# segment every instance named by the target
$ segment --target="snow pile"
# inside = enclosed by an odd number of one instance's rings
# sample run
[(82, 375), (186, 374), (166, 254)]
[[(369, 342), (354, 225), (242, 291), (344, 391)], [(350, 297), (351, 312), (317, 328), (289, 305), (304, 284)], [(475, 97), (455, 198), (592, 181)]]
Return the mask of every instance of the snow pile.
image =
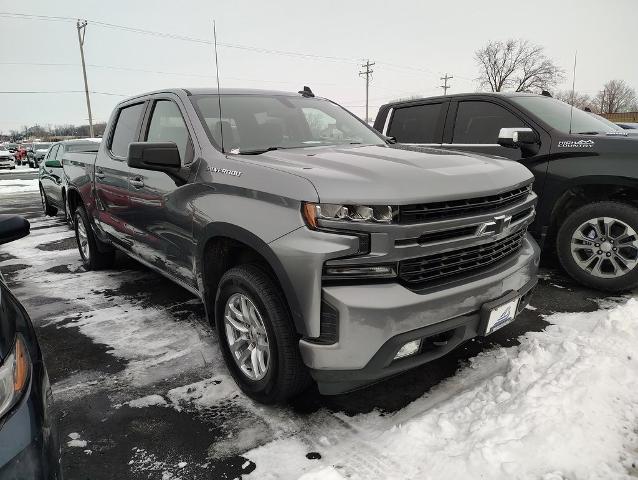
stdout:
[(36, 192), (39, 190), (39, 186), (38, 179), (36, 178), (34, 179), (25, 180), (11, 179), (0, 179), (0, 194), (20, 193), (29, 192)]
[[(380, 416), (377, 412), (348, 419), (350, 432), (322, 441), (320, 432), (309, 432), (296, 438), (279, 439), (243, 455), (257, 464), (254, 476), (279, 471), (273, 466), (287, 463), (290, 457), (298, 460), (268, 478), (297, 478), (305, 471), (304, 480), (332, 480), (339, 478), (434, 479), (438, 480), (484, 478), (495, 479), (621, 479), (637, 474), (638, 448), (638, 302), (633, 299), (616, 308), (589, 313), (557, 314), (545, 318), (552, 323), (544, 332), (532, 332), (521, 337), (519, 346), (492, 350), (475, 357), (466, 368), (399, 412), (389, 416)], [(318, 449), (323, 458), (313, 468), (300, 454), (300, 447)], [(362, 465), (373, 465), (374, 472), (362, 471)]]

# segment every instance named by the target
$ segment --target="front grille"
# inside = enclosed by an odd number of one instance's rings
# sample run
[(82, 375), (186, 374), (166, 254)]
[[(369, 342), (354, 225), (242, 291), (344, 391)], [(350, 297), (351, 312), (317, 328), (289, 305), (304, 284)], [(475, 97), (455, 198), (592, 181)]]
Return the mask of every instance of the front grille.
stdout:
[(417, 258), (399, 261), (399, 278), (410, 286), (417, 286), (435, 281), (447, 280), (462, 276), (470, 272), (474, 273), (493, 265), (518, 251), (521, 248), (526, 229), (524, 228), (502, 239), (475, 246)]
[(441, 202), (418, 204), (399, 206), (399, 223), (404, 224), (420, 223), (429, 221), (442, 220), (475, 214), (481, 214), (490, 213), (514, 204), (524, 199), (531, 191), (531, 184), (516, 189), (493, 195), (466, 199)]

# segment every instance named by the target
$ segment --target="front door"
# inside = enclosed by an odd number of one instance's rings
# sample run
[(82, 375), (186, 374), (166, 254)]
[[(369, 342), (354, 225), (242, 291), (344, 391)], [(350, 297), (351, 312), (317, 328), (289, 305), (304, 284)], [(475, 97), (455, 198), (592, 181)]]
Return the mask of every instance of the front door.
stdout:
[(129, 144), (138, 140), (141, 122), (146, 104), (142, 102), (122, 107), (117, 114), (117, 119), (111, 133), (106, 147), (98, 153), (95, 169), (96, 220), (101, 229), (117, 244), (129, 249), (133, 241), (133, 231), (130, 225), (129, 178), (129, 169), (127, 162)]
[(49, 200), (50, 202), (53, 198), (53, 189), (54, 181), (52, 175), (52, 169), (48, 167), (46, 163), (51, 160), (55, 159), (56, 153), (60, 147), (60, 145), (53, 145), (49, 150), (43, 160), (43, 163), (40, 168), (40, 183), (44, 192)]
[(182, 282), (196, 288), (193, 270), (193, 259), (192, 216), (183, 191), (190, 174), (190, 166), (194, 158), (192, 138), (181, 111), (176, 97), (163, 97), (155, 100), (151, 106), (143, 127), (142, 140), (150, 142), (174, 142), (178, 147), (183, 167), (178, 174), (173, 175), (163, 172), (131, 168), (129, 185), (131, 214), (130, 220), (135, 236), (135, 243), (132, 248), (135, 254), (159, 269), (168, 273)]

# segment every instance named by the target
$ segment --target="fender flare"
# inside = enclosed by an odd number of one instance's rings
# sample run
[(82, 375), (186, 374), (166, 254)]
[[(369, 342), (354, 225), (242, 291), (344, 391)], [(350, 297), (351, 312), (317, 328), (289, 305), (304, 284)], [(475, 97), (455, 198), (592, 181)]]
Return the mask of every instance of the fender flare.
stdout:
[(214, 222), (205, 226), (197, 243), (197, 250), (195, 270), (197, 280), (200, 286), (206, 309), (208, 301), (206, 295), (206, 287), (204, 283), (203, 261), (205, 252), (205, 247), (211, 239), (218, 237), (225, 237), (242, 243), (252, 248), (264, 258), (274, 273), (281, 287), (291, 313), (295, 328), (301, 335), (306, 335), (306, 328), (300, 304), (292, 283), (281, 262), (267, 243), (251, 232), (241, 227), (225, 222)]

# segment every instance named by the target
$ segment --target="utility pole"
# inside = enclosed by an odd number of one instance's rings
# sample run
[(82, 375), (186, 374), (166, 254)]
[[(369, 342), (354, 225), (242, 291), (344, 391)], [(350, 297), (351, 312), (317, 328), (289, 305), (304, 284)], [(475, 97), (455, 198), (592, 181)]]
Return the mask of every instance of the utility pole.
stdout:
[(368, 123), (369, 121), (369, 84), (373, 71), (371, 67), (375, 65), (375, 62), (371, 63), (368, 58), (362, 66), (363, 70), (359, 72), (360, 77), (365, 77), (366, 85), (366, 91), (365, 112), (365, 122)]
[(439, 86), (444, 89), (444, 95), (446, 95), (449, 88), (451, 88), (451, 86), (448, 86), (448, 80), (453, 79), (453, 76), (448, 76), (447, 72), (444, 77), (440, 77), (440, 79), (444, 81), (444, 85)]
[(87, 23), (86, 19), (81, 21), (78, 18), (77, 24), (77, 28), (81, 57), (85, 90), (86, 100), (87, 105), (90, 135), (92, 138), (95, 137), (94, 132), (90, 102), (89, 92), (88, 85), (85, 62), (84, 53), (83, 49), (86, 30)]

